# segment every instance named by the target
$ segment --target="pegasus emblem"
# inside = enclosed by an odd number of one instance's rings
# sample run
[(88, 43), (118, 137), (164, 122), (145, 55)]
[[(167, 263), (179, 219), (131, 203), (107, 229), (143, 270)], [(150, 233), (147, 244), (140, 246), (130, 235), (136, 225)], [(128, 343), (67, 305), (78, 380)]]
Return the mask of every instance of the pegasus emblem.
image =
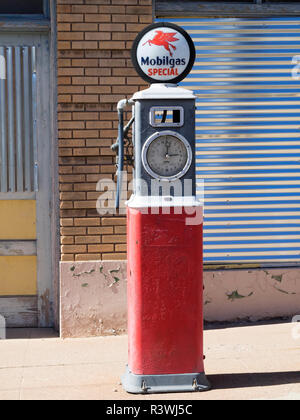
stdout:
[(143, 46), (147, 44), (147, 42), (150, 46), (153, 44), (158, 46), (162, 46), (170, 53), (171, 58), (173, 55), (171, 48), (173, 48), (173, 50), (176, 50), (176, 47), (170, 43), (173, 42), (178, 41), (179, 39), (175, 37), (176, 33), (177, 32), (170, 32), (166, 33), (162, 31), (158, 30), (155, 31), (156, 34), (153, 39), (146, 41), (143, 45)]

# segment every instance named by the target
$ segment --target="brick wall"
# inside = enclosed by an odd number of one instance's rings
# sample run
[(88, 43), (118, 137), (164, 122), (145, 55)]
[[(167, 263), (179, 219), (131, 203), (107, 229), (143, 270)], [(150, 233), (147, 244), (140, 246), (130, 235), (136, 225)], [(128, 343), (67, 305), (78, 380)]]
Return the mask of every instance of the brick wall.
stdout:
[(63, 261), (126, 259), (126, 220), (124, 216), (99, 217), (96, 208), (96, 201), (99, 195), (95, 187), (100, 178), (113, 178), (116, 170), (115, 163), (115, 155), (110, 148), (117, 136), (117, 119), (116, 104), (121, 98), (128, 97), (141, 88), (145, 88), (145, 84), (137, 75), (131, 64), (130, 53), (132, 42), (140, 30), (152, 22), (152, 0), (57, 0), (58, 98), (59, 157), (61, 224), (61, 249)]

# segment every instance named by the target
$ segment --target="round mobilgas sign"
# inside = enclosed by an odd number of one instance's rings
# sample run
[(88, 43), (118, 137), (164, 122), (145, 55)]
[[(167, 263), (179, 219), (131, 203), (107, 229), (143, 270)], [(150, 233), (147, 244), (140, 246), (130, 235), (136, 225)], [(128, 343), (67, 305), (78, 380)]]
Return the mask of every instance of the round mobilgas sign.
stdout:
[(187, 33), (180, 27), (170, 23), (163, 22), (150, 25), (143, 30), (137, 37), (134, 42), (132, 49), (132, 59), (134, 66), (141, 77), (148, 82), (153, 83), (177, 83), (185, 78), (190, 71), (194, 63), (195, 57), (195, 49), (193, 41)]

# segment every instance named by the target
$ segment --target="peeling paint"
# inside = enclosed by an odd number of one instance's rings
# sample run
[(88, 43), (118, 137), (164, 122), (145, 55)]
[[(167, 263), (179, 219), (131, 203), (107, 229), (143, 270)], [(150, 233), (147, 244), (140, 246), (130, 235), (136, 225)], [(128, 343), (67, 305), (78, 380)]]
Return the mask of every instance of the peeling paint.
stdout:
[[(65, 262), (60, 264), (61, 270), (61, 335), (63, 338), (72, 337), (82, 337), (118, 334), (124, 333), (126, 329), (127, 318), (126, 293), (126, 261), (109, 261), (105, 262), (85, 261), (83, 262)], [(69, 270), (75, 265), (75, 270)]]
[(228, 299), (229, 300), (234, 301), (236, 299), (241, 299), (249, 297), (253, 295), (253, 293), (252, 291), (249, 295), (243, 296), (245, 295), (240, 295), (236, 289), (235, 291), (234, 291), (230, 294), (226, 294)]
[(113, 282), (107, 287), (111, 287), (121, 281), (120, 280), (118, 277), (113, 277)]
[(111, 274), (115, 273), (119, 273), (121, 268), (120, 266), (119, 268), (118, 268), (115, 270), (109, 270), (110, 275)]
[(282, 281), (282, 276), (284, 275), (272, 275), (271, 278), (281, 283)]
[(45, 325), (50, 325), (51, 313), (50, 293), (49, 289), (45, 289), (47, 290), (40, 296), (41, 302), (42, 300), (41, 309), (41, 313), (43, 314), (45, 321)]
[(95, 269), (91, 269), (90, 271), (85, 271), (77, 274), (73, 273), (73, 277), (79, 277), (86, 274), (89, 275), (95, 272)]
[(279, 288), (274, 285), (273, 287), (275, 287), (273, 288), (280, 292), (288, 295), (295, 295), (298, 293), (294, 292), (289, 292), (285, 290)]
[(103, 275), (105, 279), (107, 279), (107, 275), (103, 272), (104, 268), (104, 266), (100, 266), (99, 268), (100, 274), (102, 274)]

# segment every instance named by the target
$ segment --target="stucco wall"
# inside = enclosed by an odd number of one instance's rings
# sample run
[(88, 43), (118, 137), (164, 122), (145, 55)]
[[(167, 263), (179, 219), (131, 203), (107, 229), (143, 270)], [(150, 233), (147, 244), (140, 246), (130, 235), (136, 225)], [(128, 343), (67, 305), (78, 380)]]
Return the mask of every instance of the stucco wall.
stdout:
[[(126, 332), (127, 312), (126, 305), (126, 261), (84, 262), (61, 262), (61, 337), (76, 337), (121, 334)], [(213, 322), (247, 320), (253, 321), (278, 317), (290, 317), (300, 314), (300, 269), (294, 268), (279, 268), (275, 269), (229, 270), (209, 271), (204, 271), (204, 320)]]

